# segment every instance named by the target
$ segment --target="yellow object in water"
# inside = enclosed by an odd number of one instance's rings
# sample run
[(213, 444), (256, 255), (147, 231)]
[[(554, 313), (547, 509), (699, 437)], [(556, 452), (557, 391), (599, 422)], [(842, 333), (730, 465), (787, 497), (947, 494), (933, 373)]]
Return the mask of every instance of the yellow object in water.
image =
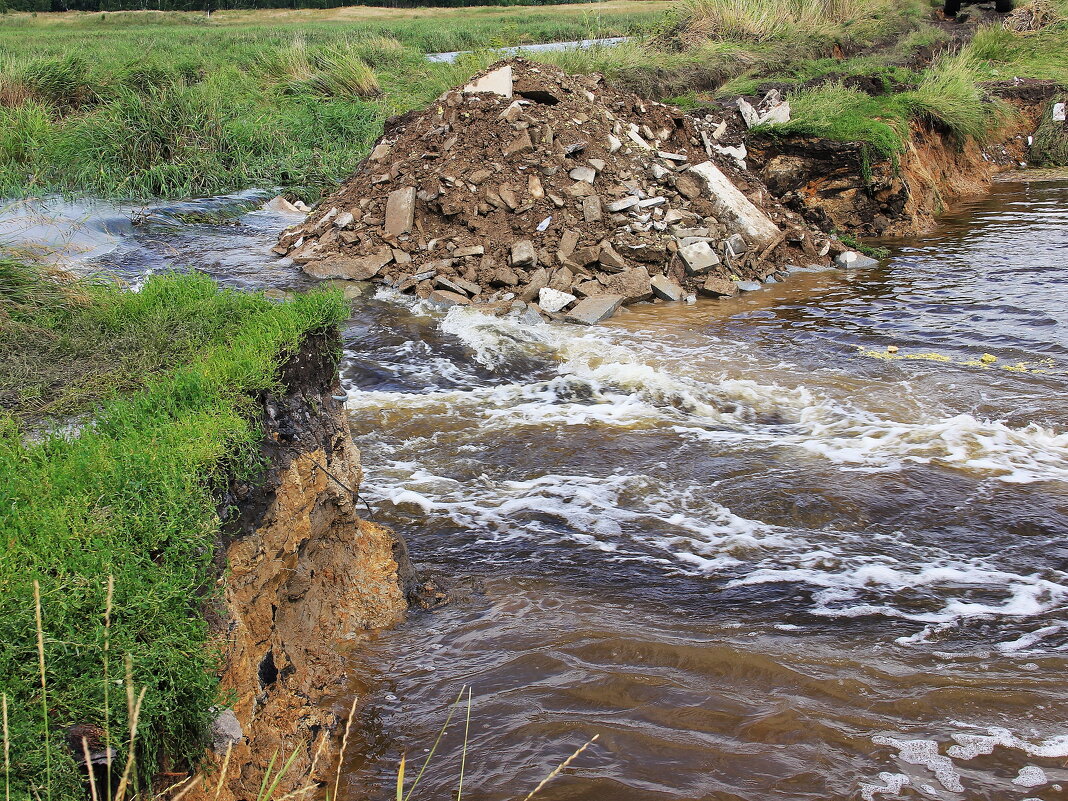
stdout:
[(997, 357), (993, 355), (988, 353), (984, 353), (981, 357), (981, 362), (988, 364), (990, 364), (996, 361)]

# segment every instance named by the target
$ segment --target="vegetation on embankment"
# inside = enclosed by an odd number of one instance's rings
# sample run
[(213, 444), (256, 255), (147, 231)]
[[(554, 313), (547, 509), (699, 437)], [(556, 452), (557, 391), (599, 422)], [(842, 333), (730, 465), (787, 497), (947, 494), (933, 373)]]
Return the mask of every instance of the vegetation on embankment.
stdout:
[(760, 93), (771, 85), (783, 91), (793, 106), (791, 123), (766, 127), (758, 132), (769, 136), (811, 136), (870, 145), (874, 154), (888, 159), (905, 150), (913, 123), (930, 124), (961, 142), (991, 140), (1012, 116), (1010, 107), (988, 93), (991, 82), (1023, 78), (1047, 79), (1068, 87), (1068, 3), (1033, 0), (1031, 5), (1041, 4), (1047, 26), (1018, 33), (996, 22), (987, 25), (935, 24), (936, 3), (840, 0), (753, 0), (747, 13), (725, 0), (690, 0), (674, 31), (675, 40), (689, 46), (718, 44), (735, 49), (743, 66), (714, 93), (719, 98)]
[[(316, 11), (230, 11), (208, 17), (186, 13), (14, 16), (0, 26), (0, 197), (60, 190), (126, 198), (205, 196), (254, 186), (282, 186), (291, 197), (314, 201), (348, 176), (379, 135), (387, 116), (423, 106), (499, 57), (492, 47), (630, 34), (625, 45), (531, 55), (576, 72), (599, 72), (645, 94), (699, 107), (778, 87), (790, 96), (794, 121), (760, 133), (783, 136), (809, 135), (867, 144), (874, 155), (892, 159), (905, 148), (914, 123), (934, 125), (961, 141), (991, 139), (1010, 115), (1008, 106), (989, 97), (988, 82), (1023, 77), (1068, 81), (1068, 1), (1042, 0), (1047, 26), (1021, 33), (993, 25), (936, 23), (935, 0), (689, 0), (670, 10), (663, 3), (614, 2), (519, 9), (343, 9)], [(425, 53), (474, 49), (454, 64), (428, 63)]]
[(345, 12), (276, 12), (216, 14), (96, 15), (0, 18), (0, 196), (19, 196), (57, 190), (128, 198), (204, 196), (252, 186), (284, 186), (292, 196), (314, 201), (348, 175), (378, 137), (387, 116), (423, 106), (478, 66), (427, 63), (424, 53), (640, 33), (661, 16), (665, 3), (616, 2), (506, 11), (490, 9), (395, 11), (350, 9)]
[[(0, 563), (0, 685), (9, 709), (12, 798), (75, 798), (85, 794), (68, 740), (69, 728), (80, 723), (96, 751), (109, 740), (121, 772), (129, 757), (124, 659), (130, 658), (133, 686), (145, 690), (135, 749), (139, 787), (159, 769), (163, 755), (175, 767), (202, 754), (210, 707), (217, 702), (215, 662), (202, 607), (214, 584), (210, 566), (221, 527), (216, 505), (229, 475), (252, 476), (259, 467), (256, 395), (276, 388), (278, 365), (306, 336), (333, 326), (348, 314), (339, 293), (313, 293), (281, 305), (256, 295), (222, 290), (198, 274), (151, 277), (137, 293), (107, 283), (79, 285), (71, 290), (34, 282), (31, 268), (0, 261), (0, 375), (5, 383), (0, 411), (0, 527), (6, 541)], [(46, 682), (41, 690), (33, 582), (39, 582)], [(42, 413), (75, 415), (80, 431), (70, 430), (71, 419), (42, 418)], [(115, 582), (109, 625), (105, 627), (109, 577)]]

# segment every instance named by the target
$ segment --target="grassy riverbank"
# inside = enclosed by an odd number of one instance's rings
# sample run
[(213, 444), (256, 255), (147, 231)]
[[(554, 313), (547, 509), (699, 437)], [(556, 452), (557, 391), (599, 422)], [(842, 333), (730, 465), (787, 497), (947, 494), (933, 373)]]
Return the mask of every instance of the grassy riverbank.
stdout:
[[(491, 48), (525, 43), (623, 35), (636, 37), (622, 47), (535, 55), (574, 71), (598, 71), (641, 90), (694, 105), (779, 86), (792, 95), (794, 123), (775, 132), (864, 141), (885, 156), (904, 149), (912, 121), (931, 121), (963, 139), (991, 137), (1005, 120), (1009, 109), (986, 98), (984, 82), (1018, 76), (1049, 78), (1068, 84), (1068, 29), (1063, 21), (1035, 32), (1015, 33), (993, 25), (979, 29), (935, 23), (929, 1), (753, 0), (741, 5), (723, 0), (691, 0), (678, 4), (616, 1), (607, 3), (512, 9), (346, 9), (223, 12), (210, 17), (177, 12), (8, 16), (0, 25), (0, 197), (58, 190), (127, 198), (204, 196), (252, 186), (283, 186), (291, 196), (313, 201), (346, 177), (380, 133), (387, 116), (419, 107), (499, 56)], [(477, 49), (454, 65), (427, 63), (426, 52)], [(1036, 0), (1053, 14), (1068, 17), (1066, 0)]]
[(327, 11), (229, 12), (211, 16), (179, 13), (0, 17), (0, 196), (26, 195), (56, 189), (116, 197), (202, 196), (250, 186), (284, 186), (293, 194), (312, 201), (347, 175), (377, 137), (387, 116), (426, 104), (472, 67), (427, 64), (424, 53), (641, 33), (658, 21), (667, 3), (609, 2), (604, 4), (513, 9), (488, 8), (449, 10), (336, 9)]
[[(0, 564), (0, 688), (9, 704), (12, 798), (75, 798), (84, 794), (67, 740), (69, 728), (80, 723), (98, 750), (105, 734), (125, 766), (129, 739), (124, 660), (130, 658), (135, 695), (145, 688), (136, 741), (137, 768), (142, 777), (154, 774), (164, 753), (177, 765), (200, 754), (210, 706), (216, 702), (214, 667), (202, 605), (213, 586), (208, 573), (220, 525), (216, 510), (219, 486), (230, 473), (249, 474), (257, 468), (253, 396), (272, 387), (280, 359), (310, 333), (332, 325), (347, 315), (339, 294), (314, 293), (280, 305), (260, 296), (219, 290), (209, 279), (195, 275), (153, 277), (136, 294), (105, 283), (57, 289), (14, 262), (1, 261), (0, 274), (0, 526), (6, 541)], [(46, 687), (42, 691), (33, 582), (39, 582)], [(115, 586), (107, 621), (109, 577)]]

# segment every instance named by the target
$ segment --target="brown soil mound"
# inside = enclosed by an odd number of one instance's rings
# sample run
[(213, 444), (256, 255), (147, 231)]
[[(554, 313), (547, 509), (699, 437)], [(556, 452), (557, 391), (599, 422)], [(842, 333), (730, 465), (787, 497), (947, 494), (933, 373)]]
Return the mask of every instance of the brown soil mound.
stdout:
[(301, 224), (283, 233), (277, 247), (315, 277), (377, 281), (445, 304), (492, 303), (501, 314), (521, 302), (538, 302), (548, 313), (564, 312), (575, 322), (597, 322), (622, 304), (651, 299), (677, 300), (689, 294), (732, 295), (747, 281), (767, 279), (788, 264), (823, 263), (834, 244), (774, 201), (759, 181), (717, 150), (712, 126), (672, 108), (605, 85), (600, 76), (571, 76), (553, 67), (516, 59), (499, 62), (463, 88), (447, 92), (429, 108), (391, 120), (377, 146), (346, 183)]

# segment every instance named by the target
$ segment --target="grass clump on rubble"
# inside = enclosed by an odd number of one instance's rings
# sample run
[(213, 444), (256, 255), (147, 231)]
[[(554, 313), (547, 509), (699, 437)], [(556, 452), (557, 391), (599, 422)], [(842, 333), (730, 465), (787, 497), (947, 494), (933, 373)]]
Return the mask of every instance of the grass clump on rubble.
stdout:
[[(40, 433), (40, 413), (61, 411), (24, 402), (0, 411), (0, 528), (6, 535), (0, 563), (0, 687), (9, 708), (12, 798), (74, 798), (85, 793), (66, 733), (76, 723), (107, 734), (119, 765), (126, 764), (127, 719), (121, 684), (124, 657), (131, 658), (133, 684), (146, 689), (135, 748), (141, 789), (166, 757), (173, 766), (198, 758), (216, 693), (215, 663), (200, 605), (211, 588), (210, 565), (219, 532), (218, 491), (229, 474), (251, 476), (257, 468), (254, 396), (274, 387), (280, 362), (308, 335), (335, 325), (348, 311), (336, 293), (314, 293), (280, 305), (257, 295), (221, 290), (209, 279), (195, 274), (151, 277), (137, 293), (107, 283), (80, 286), (77, 295), (26, 286), (0, 313), (0, 355), (6, 376), (12, 360), (37, 373), (28, 380), (51, 385), (50, 364), (28, 365), (27, 355), (84, 354), (101, 345), (107, 348), (85, 377), (98, 391), (64, 393), (63, 413), (82, 413), (81, 432)], [(35, 622), (34, 581), (40, 585), (47, 698), (42, 697)], [(115, 582), (108, 634), (104, 617), (109, 577)]]

